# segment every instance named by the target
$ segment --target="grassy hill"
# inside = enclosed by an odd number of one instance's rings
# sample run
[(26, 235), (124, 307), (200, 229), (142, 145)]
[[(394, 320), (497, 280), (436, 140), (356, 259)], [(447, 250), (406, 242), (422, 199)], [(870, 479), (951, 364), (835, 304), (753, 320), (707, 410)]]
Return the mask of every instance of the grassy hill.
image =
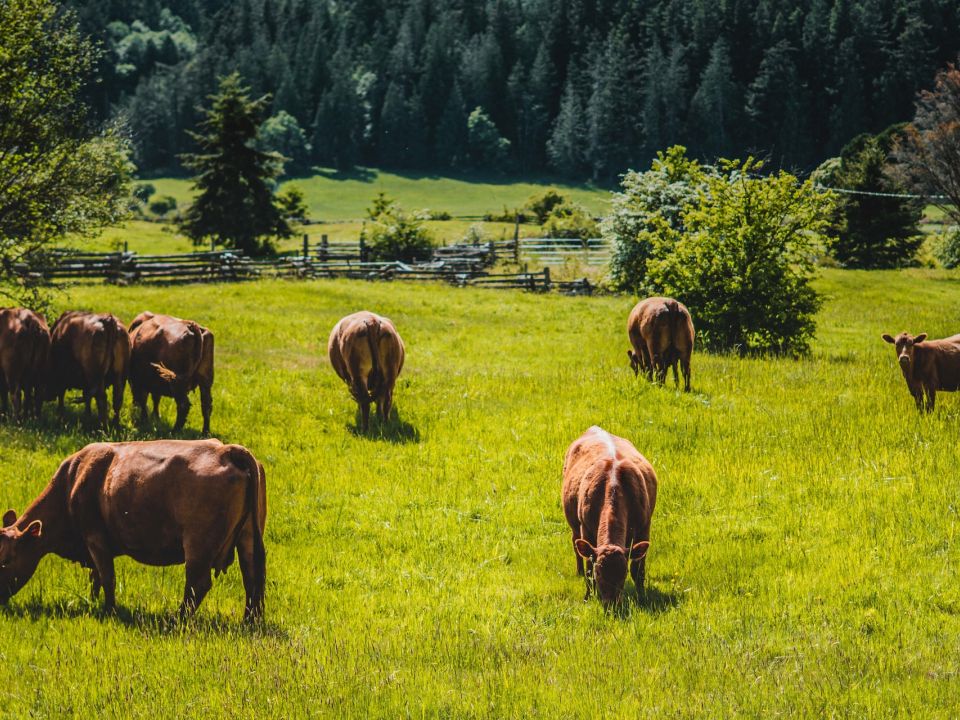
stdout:
[[(390, 173), (373, 169), (359, 169), (347, 175), (330, 172), (289, 181), (303, 189), (311, 218), (325, 221), (352, 220), (364, 217), (373, 197), (382, 192), (396, 199), (407, 210), (429, 209), (436, 211), (446, 211), (455, 216), (477, 216), (522, 206), (530, 196), (541, 192), (548, 187), (554, 187), (595, 214), (606, 213), (610, 192), (605, 189), (544, 181), (514, 181), (502, 177), (462, 178)], [(189, 179), (146, 179), (155, 186), (158, 194), (175, 197), (180, 205), (189, 202), (191, 196)]]
[[(238, 625), (244, 596), (236, 567), (217, 581), (195, 620), (182, 626), (171, 620), (182, 593), (183, 567), (149, 568), (122, 558), (118, 563), (118, 617), (103, 617), (88, 599), (87, 573), (52, 556), (0, 615), (5, 694), (35, 716), (348, 717), (949, 717), (955, 714), (960, 666), (960, 519), (957, 515), (960, 396), (943, 394), (933, 417), (918, 417), (883, 333), (907, 329), (942, 337), (960, 328), (960, 284), (956, 273), (914, 270), (898, 273), (825, 271), (817, 286), (827, 294), (812, 357), (801, 361), (695, 354), (691, 395), (635, 380), (626, 361), (628, 297), (570, 298), (396, 283), (332, 281), (169, 287), (76, 286), (57, 305), (112, 310), (127, 321), (144, 308), (194, 318), (213, 328), (218, 340), (213, 430), (222, 440), (246, 444), (266, 466), (269, 499), (267, 627), (252, 634)], [(567, 445), (594, 422), (633, 441), (655, 466), (660, 482), (645, 591), (612, 615), (584, 597), (559, 500), (561, 462)], [(368, 438), (357, 435), (354, 404), (324, 357), (327, 333), (341, 315), (365, 306), (393, 317), (407, 344), (407, 361), (396, 392), (397, 419)], [(175, 408), (166, 400), (160, 427), (136, 429), (127, 407), (122, 430), (102, 434), (83, 420), (75, 403), (61, 425), (51, 404), (41, 425), (0, 423), (2, 505), (20, 510), (42, 489), (62, 458), (90, 441), (168, 435)], [(195, 406), (185, 436), (195, 438), (200, 419)]]

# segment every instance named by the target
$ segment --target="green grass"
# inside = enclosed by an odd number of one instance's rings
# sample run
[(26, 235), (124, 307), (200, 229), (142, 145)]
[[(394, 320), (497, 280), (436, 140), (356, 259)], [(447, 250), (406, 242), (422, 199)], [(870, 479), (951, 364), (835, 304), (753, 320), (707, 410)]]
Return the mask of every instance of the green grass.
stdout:
[[(481, 216), (487, 213), (499, 213), (506, 207), (512, 209), (523, 206), (530, 196), (541, 193), (548, 187), (555, 187), (572, 200), (583, 205), (596, 215), (608, 212), (610, 194), (608, 190), (589, 186), (541, 181), (520, 181), (494, 176), (475, 179), (426, 175), (403, 175), (371, 169), (361, 169), (347, 175), (339, 175), (331, 172), (289, 181), (303, 190), (311, 219), (331, 221), (353, 220), (365, 217), (365, 210), (380, 191), (395, 199), (407, 210), (427, 209), (448, 212), (455, 216)], [(176, 198), (179, 205), (188, 204), (191, 198), (191, 181), (184, 179), (162, 178), (145, 180), (156, 187), (157, 195), (168, 195)]]
[[(249, 447), (266, 466), (269, 498), (267, 626), (252, 634), (239, 627), (243, 592), (236, 567), (216, 583), (195, 620), (182, 626), (170, 621), (182, 593), (183, 567), (159, 569), (118, 561), (120, 617), (101, 617), (87, 599), (86, 573), (53, 557), (0, 615), (1, 697), (19, 716), (366, 717), (956, 717), (960, 666), (960, 476), (960, 396), (942, 393), (933, 417), (918, 417), (882, 332), (923, 331), (941, 337), (960, 328), (960, 273), (915, 270), (902, 272), (825, 272), (817, 285), (827, 294), (812, 358), (801, 361), (695, 354), (690, 395), (636, 381), (625, 358), (628, 297), (570, 298), (420, 285), (339, 281), (172, 287), (75, 286), (59, 305), (115, 311), (126, 321), (145, 308), (196, 318), (217, 332), (214, 433)], [(633, 441), (655, 466), (661, 483), (652, 531), (647, 593), (612, 615), (584, 597), (559, 502), (561, 460), (567, 445), (594, 422)], [(364, 307), (392, 316), (407, 344), (407, 361), (396, 392), (398, 417), (382, 436), (357, 437), (353, 402), (324, 357), (327, 334), (338, 317)], [(58, 426), (51, 406), (41, 428), (0, 426), (2, 503), (22, 511), (68, 453), (102, 436), (76, 419)], [(167, 435), (174, 409), (166, 400), (159, 435)], [(186, 434), (193, 437), (200, 421), (195, 407)], [(136, 436), (126, 409), (123, 437)]]

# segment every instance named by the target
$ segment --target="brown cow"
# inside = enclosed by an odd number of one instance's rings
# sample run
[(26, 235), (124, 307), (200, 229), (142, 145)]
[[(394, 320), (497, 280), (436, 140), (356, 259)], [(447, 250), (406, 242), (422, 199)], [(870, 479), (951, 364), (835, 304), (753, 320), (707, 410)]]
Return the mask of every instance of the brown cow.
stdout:
[(627, 326), (629, 339), (633, 349), (626, 352), (636, 376), (641, 369), (651, 381), (656, 373), (657, 383), (665, 383), (667, 369), (672, 366), (675, 383), (679, 388), (678, 361), (684, 378), (684, 390), (690, 392), (690, 360), (694, 345), (695, 331), (689, 311), (683, 304), (671, 298), (652, 297), (639, 302), (630, 313)]
[[(600, 600), (606, 605), (618, 600), (623, 588), (629, 560), (631, 575), (638, 591), (643, 589), (645, 574), (645, 559), (649, 546), (650, 523), (656, 501), (657, 481), (654, 469), (629, 441), (610, 434), (594, 425), (575, 441), (567, 450), (563, 470), (562, 501), (566, 518), (571, 528), (578, 575), (585, 576), (588, 598), (590, 591), (590, 577), (592, 573)], [(584, 559), (588, 565), (584, 574)]]
[(262, 616), (265, 581), (265, 553), (262, 534), (266, 518), (265, 471), (250, 452), (240, 445), (224, 445), (217, 440), (187, 441), (163, 440), (148, 442), (91, 444), (64, 460), (47, 486), (18, 519), (13, 509), (4, 514), (0, 540), (0, 601), (6, 602), (32, 577), (41, 559), (50, 552), (90, 568), (94, 600), (103, 588), (106, 611), (115, 608), (114, 557), (127, 555), (144, 564), (162, 566), (185, 563), (186, 582), (180, 615), (192, 614), (212, 586), (211, 571), (224, 572), (238, 553), (246, 597), (245, 618), (249, 622)]
[(149, 393), (152, 399), (154, 416), (158, 417), (159, 401), (162, 396), (175, 398), (177, 406), (177, 418), (173, 431), (178, 432), (184, 427), (190, 407), (189, 393), (199, 387), (204, 434), (209, 434), (212, 408), (212, 385), (214, 381), (214, 337), (211, 331), (195, 322), (164, 315), (143, 312), (134, 319), (129, 330), (132, 346), (129, 380), (135, 404), (139, 405), (143, 417), (147, 416), (146, 399)]
[(363, 432), (368, 431), (370, 403), (376, 401), (378, 416), (385, 422), (389, 417), (392, 404), (394, 384), (403, 366), (405, 355), (404, 345), (391, 320), (367, 311), (361, 311), (342, 318), (332, 330), (328, 343), (328, 353), (330, 361), (338, 376), (346, 382), (361, 411)]
[(0, 308), (0, 408), (6, 414), (8, 407), (8, 392), (11, 397), (15, 417), (22, 418), (33, 411), (39, 419), (43, 397), (41, 387), (50, 345), (50, 334), (46, 321), (39, 315), (25, 308)]
[(91, 399), (96, 398), (99, 421), (105, 425), (108, 415), (106, 389), (112, 386), (114, 421), (119, 422), (130, 357), (130, 341), (124, 326), (114, 315), (73, 311), (63, 313), (51, 328), (51, 348), (46, 381), (46, 395), (48, 399), (58, 398), (61, 418), (64, 412), (64, 398), (67, 389), (82, 389), (87, 414), (90, 414)]
[(895, 345), (898, 361), (909, 390), (915, 400), (918, 410), (923, 410), (923, 397), (926, 392), (926, 411), (933, 412), (936, 391), (957, 391), (960, 387), (960, 335), (955, 335), (944, 339), (928, 341), (926, 332), (914, 337), (904, 331), (895, 338), (883, 333), (882, 338), (887, 342)]

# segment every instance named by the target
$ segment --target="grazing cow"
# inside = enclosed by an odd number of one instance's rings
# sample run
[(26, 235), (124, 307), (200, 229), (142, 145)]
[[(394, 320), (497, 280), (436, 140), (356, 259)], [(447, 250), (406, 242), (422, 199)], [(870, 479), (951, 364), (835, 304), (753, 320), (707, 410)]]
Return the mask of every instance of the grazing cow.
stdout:
[(656, 375), (658, 383), (663, 384), (666, 377), (667, 369), (672, 366), (675, 382), (679, 388), (678, 361), (684, 378), (684, 390), (690, 392), (690, 360), (694, 345), (695, 331), (689, 311), (683, 304), (671, 298), (652, 297), (639, 302), (630, 313), (627, 328), (630, 342), (634, 350), (626, 351), (636, 376), (642, 370), (650, 381)]
[(152, 399), (154, 416), (158, 417), (159, 401), (162, 396), (175, 398), (177, 406), (177, 418), (173, 430), (178, 433), (185, 424), (190, 407), (189, 393), (199, 387), (203, 420), (203, 434), (209, 434), (212, 408), (212, 386), (214, 379), (214, 337), (211, 331), (192, 321), (144, 311), (134, 319), (129, 330), (132, 346), (129, 378), (134, 401), (140, 408), (143, 416), (147, 416), (146, 399), (149, 393)]
[(346, 382), (361, 411), (363, 432), (368, 431), (370, 403), (376, 401), (378, 415), (383, 422), (389, 418), (395, 382), (403, 366), (405, 355), (404, 345), (392, 322), (386, 318), (367, 311), (361, 311), (342, 318), (333, 329), (329, 337), (328, 350), (329, 359), (338, 376)]
[(225, 572), (237, 551), (246, 597), (245, 619), (250, 622), (262, 616), (265, 581), (265, 552), (262, 535), (266, 517), (266, 493), (264, 468), (246, 448), (213, 440), (191, 441), (163, 440), (147, 442), (94, 443), (64, 460), (45, 489), (18, 519), (13, 509), (6, 512), (0, 532), (0, 602), (7, 602), (32, 576), (43, 556), (52, 553), (90, 568), (94, 600), (103, 588), (105, 610), (115, 608), (114, 557), (126, 555), (143, 564), (161, 566), (185, 563), (186, 582), (180, 615), (192, 614), (212, 586), (210, 571)]
[(904, 331), (895, 338), (883, 333), (882, 338), (887, 342), (895, 345), (898, 361), (909, 390), (915, 400), (918, 410), (924, 410), (923, 397), (926, 393), (926, 412), (933, 412), (936, 391), (957, 391), (960, 387), (960, 335), (955, 335), (944, 339), (928, 341), (926, 332), (914, 337)]
[[(585, 576), (588, 598), (592, 574), (601, 602), (607, 605), (618, 600), (623, 588), (629, 561), (631, 575), (638, 591), (642, 590), (645, 577), (645, 559), (649, 546), (650, 525), (656, 499), (657, 481), (654, 469), (629, 441), (610, 434), (594, 425), (575, 441), (567, 450), (563, 470), (562, 499), (565, 516), (571, 528), (578, 575)], [(584, 574), (584, 559), (588, 569)]]
[(39, 315), (25, 308), (2, 308), (0, 312), (0, 408), (6, 414), (8, 406), (8, 392), (11, 397), (14, 414), (19, 420), (33, 411), (38, 418), (43, 398), (41, 386), (50, 346), (50, 334), (46, 321)]
[(108, 415), (106, 389), (112, 386), (114, 421), (119, 422), (130, 357), (130, 341), (125, 327), (114, 315), (73, 311), (63, 313), (51, 328), (51, 345), (46, 384), (46, 395), (48, 399), (58, 398), (59, 410), (62, 418), (64, 411), (64, 398), (67, 389), (82, 389), (86, 412), (90, 414), (91, 399), (96, 398), (99, 422), (106, 425)]

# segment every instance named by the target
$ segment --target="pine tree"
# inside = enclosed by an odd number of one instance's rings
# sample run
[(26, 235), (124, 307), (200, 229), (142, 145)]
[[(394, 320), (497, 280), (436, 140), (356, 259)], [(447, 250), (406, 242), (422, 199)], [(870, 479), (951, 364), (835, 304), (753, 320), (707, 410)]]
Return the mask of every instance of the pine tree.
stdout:
[(271, 101), (268, 95), (251, 101), (248, 88), (243, 85), (239, 75), (235, 73), (221, 79), (217, 93), (210, 97), (210, 104), (200, 125), (200, 132), (190, 132), (191, 136), (199, 147), (199, 152), (181, 156), (184, 165), (195, 173), (193, 190), (198, 194), (180, 222), (180, 230), (198, 244), (209, 239), (212, 244), (235, 248), (251, 255), (262, 254), (270, 249), (268, 237), (289, 237), (291, 230), (274, 200), (271, 184), (282, 172), (282, 158), (274, 153), (263, 152), (255, 147), (262, 116)]
[(576, 177), (585, 171), (585, 157), (584, 150), (586, 134), (582, 105), (573, 82), (568, 78), (560, 105), (560, 111), (554, 124), (547, 148), (551, 167), (564, 175)]
[(808, 156), (805, 135), (805, 94), (793, 58), (795, 51), (787, 40), (783, 40), (767, 50), (756, 77), (748, 89), (746, 111), (753, 124), (755, 146), (767, 150), (776, 163), (781, 164), (789, 157), (806, 160)]
[(735, 141), (739, 125), (742, 102), (741, 94), (733, 78), (729, 48), (724, 38), (719, 38), (712, 48), (709, 61), (701, 76), (698, 88), (691, 102), (690, 127), (694, 137), (699, 139), (698, 146), (702, 154), (710, 158), (729, 157), (735, 152)]
[(455, 81), (448, 96), (446, 104), (435, 134), (434, 152), (436, 161), (445, 166), (456, 167), (463, 165), (466, 159), (467, 149), (467, 115), (459, 83)]

